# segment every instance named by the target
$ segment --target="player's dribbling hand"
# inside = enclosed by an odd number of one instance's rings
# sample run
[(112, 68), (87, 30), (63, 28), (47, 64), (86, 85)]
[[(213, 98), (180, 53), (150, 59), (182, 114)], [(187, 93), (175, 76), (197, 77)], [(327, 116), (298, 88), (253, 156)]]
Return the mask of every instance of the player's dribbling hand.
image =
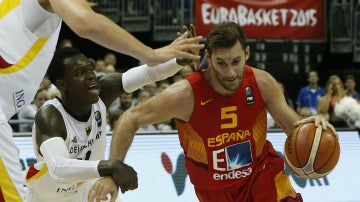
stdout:
[(334, 127), (331, 123), (329, 123), (325, 117), (321, 115), (317, 115), (315, 116), (311, 116), (303, 119), (294, 123), (294, 126), (297, 127), (303, 124), (307, 123), (314, 122), (315, 126), (317, 126), (321, 125), (324, 131), (325, 130), (328, 128), (330, 128), (331, 129), (333, 133), (337, 135), (336, 129)]
[(137, 172), (130, 166), (120, 161), (116, 161), (117, 163), (115, 172), (112, 175), (113, 178), (115, 182), (120, 188), (122, 193), (124, 193), (129, 190), (133, 190), (137, 188), (138, 187), (138, 183)]
[(88, 200), (91, 202), (95, 202), (93, 201), (99, 202), (102, 200), (108, 200), (107, 194), (108, 195), (109, 193), (111, 197), (111, 201), (109, 202), (115, 202), (116, 199), (118, 195), (118, 186), (117, 186), (112, 178), (107, 176), (95, 182), (95, 183), (91, 189), (88, 196)]

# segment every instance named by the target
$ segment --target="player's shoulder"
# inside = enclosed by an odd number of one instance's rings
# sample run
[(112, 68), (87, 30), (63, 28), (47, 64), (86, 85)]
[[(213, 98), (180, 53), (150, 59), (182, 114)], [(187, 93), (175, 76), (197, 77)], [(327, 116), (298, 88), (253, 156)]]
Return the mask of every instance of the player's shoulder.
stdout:
[(267, 71), (256, 68), (252, 68), (252, 69), (254, 73), (255, 78), (259, 86), (263, 85), (267, 86), (267, 85), (272, 83), (276, 83), (276, 81), (274, 77), (268, 72)]
[(61, 114), (57, 108), (53, 105), (47, 104), (49, 105), (44, 105), (41, 107), (39, 109), (35, 115), (35, 122), (39, 123), (43, 122), (47, 122), (51, 120), (53, 121), (61, 117)]

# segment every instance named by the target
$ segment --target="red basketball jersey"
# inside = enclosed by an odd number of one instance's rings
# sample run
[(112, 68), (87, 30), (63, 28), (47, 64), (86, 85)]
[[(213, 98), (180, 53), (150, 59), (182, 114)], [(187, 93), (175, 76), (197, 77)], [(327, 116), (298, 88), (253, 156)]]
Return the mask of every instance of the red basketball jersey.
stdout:
[(195, 72), (186, 78), (190, 83), (192, 87), (194, 95), (194, 108), (189, 122), (182, 122), (177, 119), (177, 125), (180, 141), (185, 153), (186, 167), (192, 182), (196, 188), (209, 190), (216, 189), (222, 189), (234, 187), (238, 187), (245, 183), (256, 167), (259, 160), (259, 156), (263, 150), (266, 139), (267, 123), (265, 107), (252, 68), (246, 65), (241, 85), (238, 90), (230, 97), (224, 97), (213, 90), (201, 72)]

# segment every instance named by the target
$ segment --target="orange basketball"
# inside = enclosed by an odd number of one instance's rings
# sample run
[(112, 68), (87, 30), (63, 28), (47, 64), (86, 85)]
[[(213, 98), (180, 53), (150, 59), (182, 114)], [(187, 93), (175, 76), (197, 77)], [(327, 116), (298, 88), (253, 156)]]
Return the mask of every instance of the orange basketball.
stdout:
[(314, 179), (323, 177), (329, 174), (333, 170), (337, 163), (339, 159), (340, 153), (340, 147), (337, 136), (328, 128), (325, 130), (322, 129), (322, 125), (316, 128), (314, 123), (306, 123), (296, 128), (292, 134), (287, 137), (284, 148), (284, 159), (287, 166), (292, 171), (299, 176), (306, 179)]

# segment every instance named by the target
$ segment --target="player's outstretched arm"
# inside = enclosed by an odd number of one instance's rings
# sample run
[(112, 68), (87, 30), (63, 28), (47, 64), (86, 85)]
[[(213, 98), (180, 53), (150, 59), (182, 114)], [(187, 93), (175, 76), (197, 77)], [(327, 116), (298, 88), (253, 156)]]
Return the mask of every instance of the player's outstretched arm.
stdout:
[[(197, 48), (200, 49), (204, 46), (193, 42), (201, 38), (187, 39), (187, 38), (176, 41), (167, 46), (155, 50), (145, 45), (128, 32), (119, 26), (111, 20), (103, 15), (93, 11), (86, 0), (49, 0), (51, 7), (47, 10), (57, 13), (72, 30), (79, 36), (90, 40), (105, 47), (118, 52), (129, 55), (138, 59), (151, 66), (165, 62), (173, 58), (180, 57), (188, 58), (194, 60), (199, 60), (199, 56), (188, 53), (186, 50)], [(42, 2), (46, 0), (38, 0)]]
[(102, 77), (99, 81), (100, 97), (108, 108), (111, 104), (118, 96), (118, 94), (125, 91), (129, 93), (134, 91), (150, 83), (158, 81), (163, 80), (174, 75), (185, 65), (190, 65), (191, 60), (185, 60), (182, 58), (176, 58), (161, 64), (151, 67), (145, 64), (140, 66), (134, 67), (122, 74), (120, 73), (114, 73), (108, 74)]
[(118, 160), (110, 161), (111, 160), (92, 161), (86, 160), (70, 159), (67, 147), (64, 141), (67, 137), (65, 125), (62, 117), (59, 111), (54, 107), (50, 105), (46, 105), (39, 110), (35, 117), (36, 136), (35, 138), (38, 151), (43, 157), (48, 167), (50, 176), (55, 180), (61, 182), (69, 182), (89, 180), (105, 176), (113, 176), (116, 183), (119, 186), (125, 191), (137, 188), (137, 174), (132, 167), (129, 166)]
[(193, 95), (191, 87), (187, 80), (183, 80), (173, 84), (160, 93), (141, 104), (126, 110), (120, 117), (113, 132), (110, 151), (110, 160), (124, 160), (127, 152), (133, 141), (136, 132), (140, 127), (148, 125), (163, 122), (175, 118), (186, 121), (189, 119), (194, 105), (193, 100)]

